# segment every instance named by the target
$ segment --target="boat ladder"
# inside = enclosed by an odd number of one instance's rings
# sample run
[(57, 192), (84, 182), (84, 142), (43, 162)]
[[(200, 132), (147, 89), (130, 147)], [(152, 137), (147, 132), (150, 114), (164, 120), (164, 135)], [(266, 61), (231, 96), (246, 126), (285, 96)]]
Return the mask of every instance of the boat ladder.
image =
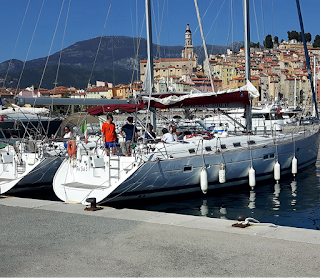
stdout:
[(23, 174), (25, 171), (26, 169), (26, 165), (23, 161), (22, 163), (18, 163), (16, 166), (17, 174)]
[[(111, 179), (116, 179), (118, 181), (120, 178), (120, 156), (115, 155), (113, 156), (109, 156), (109, 184), (111, 184)], [(115, 175), (115, 171), (117, 172)]]

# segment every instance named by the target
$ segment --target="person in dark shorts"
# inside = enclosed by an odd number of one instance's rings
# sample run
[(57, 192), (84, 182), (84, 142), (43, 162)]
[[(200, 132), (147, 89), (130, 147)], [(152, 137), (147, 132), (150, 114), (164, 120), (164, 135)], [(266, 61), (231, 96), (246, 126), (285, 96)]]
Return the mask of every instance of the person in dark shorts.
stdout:
[(127, 119), (128, 123), (123, 126), (120, 130), (119, 133), (123, 136), (121, 137), (125, 137), (125, 142), (126, 143), (122, 144), (122, 150), (123, 154), (127, 156), (131, 156), (131, 148), (134, 142), (136, 141), (137, 137), (137, 129), (133, 124), (133, 117), (128, 117)]
[(112, 151), (112, 155), (116, 155), (115, 154), (116, 143), (117, 137), (115, 129), (115, 126), (113, 122), (113, 117), (110, 113), (107, 117), (107, 122), (105, 122), (102, 126), (102, 130), (101, 128), (103, 143), (104, 141), (107, 155), (109, 155), (109, 150), (111, 147)]

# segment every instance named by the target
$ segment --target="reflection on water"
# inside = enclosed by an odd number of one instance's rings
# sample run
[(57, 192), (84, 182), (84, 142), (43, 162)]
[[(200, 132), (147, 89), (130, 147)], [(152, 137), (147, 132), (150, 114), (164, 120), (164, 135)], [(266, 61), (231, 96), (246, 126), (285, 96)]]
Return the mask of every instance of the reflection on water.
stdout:
[(198, 193), (190, 195), (176, 196), (152, 199), (136, 202), (127, 202), (124, 204), (114, 204), (114, 207), (122, 208), (122, 207), (138, 209), (199, 216), (204, 217), (220, 218), (236, 220), (239, 215), (243, 215), (246, 217), (252, 217), (262, 222), (266, 222), (281, 225), (314, 229), (320, 229), (320, 185), (319, 181), (320, 173), (320, 164), (318, 160), (316, 165), (303, 170), (297, 174), (295, 178), (291, 175), (281, 177), (280, 183), (274, 183), (271, 179), (267, 182), (258, 182), (254, 190), (250, 190), (249, 185), (242, 185), (238, 187), (216, 190), (209, 190), (207, 194)]

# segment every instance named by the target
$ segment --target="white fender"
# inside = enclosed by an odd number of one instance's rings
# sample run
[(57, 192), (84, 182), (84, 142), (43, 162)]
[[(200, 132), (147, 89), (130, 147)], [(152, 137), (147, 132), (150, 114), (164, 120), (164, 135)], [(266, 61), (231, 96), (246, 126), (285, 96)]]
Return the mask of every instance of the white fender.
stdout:
[(274, 179), (278, 182), (280, 179), (280, 167), (281, 169), (279, 162), (277, 161), (274, 166)]
[(226, 181), (225, 165), (226, 164), (220, 164), (219, 169), (219, 183), (225, 183)]
[(254, 188), (256, 184), (255, 173), (255, 171), (252, 166), (251, 166), (249, 170), (249, 186), (252, 188)]
[(208, 189), (208, 183), (207, 172), (205, 168), (202, 168), (200, 174), (200, 187), (203, 193), (206, 194)]
[(297, 166), (297, 160), (295, 156), (294, 156), (292, 160), (292, 173), (294, 177), (297, 173), (297, 169), (298, 171)]

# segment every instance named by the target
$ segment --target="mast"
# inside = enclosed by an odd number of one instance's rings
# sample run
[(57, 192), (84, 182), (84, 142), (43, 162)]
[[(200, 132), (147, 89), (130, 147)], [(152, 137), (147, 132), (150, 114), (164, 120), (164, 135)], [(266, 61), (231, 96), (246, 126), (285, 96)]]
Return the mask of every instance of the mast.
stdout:
[(304, 26), (303, 24), (301, 12), (299, 0), (296, 0), (297, 9), (298, 13), (301, 31), (302, 38), (304, 47), (306, 62), (309, 78), (311, 86), (312, 93), (313, 97), (315, 110), (317, 120), (319, 117), (317, 105), (317, 101), (313, 83), (312, 72), (310, 64), (310, 59), (308, 53), (304, 30)]
[[(146, 23), (147, 39), (147, 67), (145, 76), (146, 87), (146, 93), (148, 93), (150, 98), (153, 90), (153, 61), (152, 40), (152, 32), (151, 11), (151, 4), (150, 0), (145, 0)], [(155, 113), (151, 111), (151, 123), (153, 126), (155, 133), (156, 131), (156, 120)]]
[(205, 54), (205, 58), (207, 62), (208, 66), (208, 70), (211, 86), (213, 93), (214, 91), (214, 86), (211, 71), (210, 62), (208, 56), (207, 49), (205, 41), (205, 39), (203, 31), (201, 19), (198, 6), (197, 0), (194, 0), (195, 5), (197, 14), (198, 21), (201, 34), (202, 42), (203, 42), (203, 46)]
[[(244, 36), (245, 56), (245, 78), (250, 81), (251, 78), (250, 73), (250, 28), (249, 7), (249, 0), (243, 0), (244, 18)], [(245, 110), (246, 126), (247, 132), (251, 132), (252, 128), (252, 120), (251, 109), (251, 105), (247, 105), (245, 106)]]

